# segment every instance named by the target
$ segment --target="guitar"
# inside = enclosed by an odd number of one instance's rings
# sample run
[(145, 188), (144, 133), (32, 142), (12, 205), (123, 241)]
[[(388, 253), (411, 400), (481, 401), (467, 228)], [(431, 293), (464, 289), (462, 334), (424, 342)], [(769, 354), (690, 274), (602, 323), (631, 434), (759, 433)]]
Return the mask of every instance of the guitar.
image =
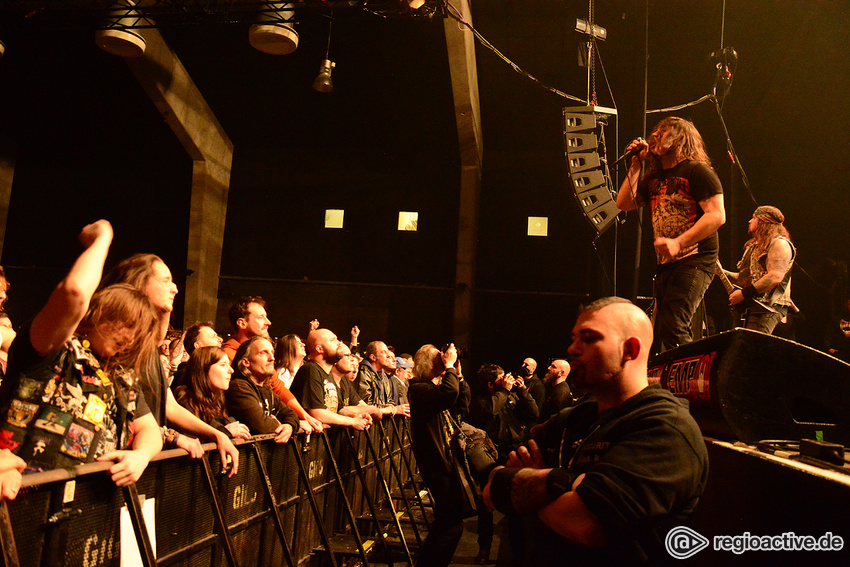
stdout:
[[(749, 315), (755, 313), (777, 313), (776, 309), (754, 298), (751, 298), (731, 306), (732, 313), (738, 317), (740, 322), (745, 322)], [(735, 291), (743, 288), (732, 283), (724, 271), (722, 265), (718, 259), (715, 266), (715, 273), (718, 277), (723, 285), (728, 295), (731, 295)]]

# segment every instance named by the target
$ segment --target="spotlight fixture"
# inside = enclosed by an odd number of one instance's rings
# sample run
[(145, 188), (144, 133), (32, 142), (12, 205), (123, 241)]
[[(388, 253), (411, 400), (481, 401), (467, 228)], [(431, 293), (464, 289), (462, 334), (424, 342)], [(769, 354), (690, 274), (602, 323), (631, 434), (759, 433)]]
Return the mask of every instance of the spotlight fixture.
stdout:
[(299, 41), (299, 34), (294, 28), (294, 7), (293, 3), (275, 2), (269, 2), (258, 15), (258, 22), (252, 25), (249, 30), (249, 42), (256, 50), (273, 55), (288, 55), (297, 49)]
[(590, 23), (586, 20), (576, 18), (576, 22), (575, 31), (588, 35), (603, 41), (607, 38), (607, 29), (597, 25)]
[(329, 59), (329, 52), (333, 19), (331, 18), (329, 25), (328, 40), (325, 59), (322, 62), (319, 73), (312, 85), (313, 89), (322, 93), (329, 93), (333, 91), (333, 86), (331, 76), (332, 70), (336, 64)]
[(336, 64), (328, 59), (324, 59), (321, 65), (319, 73), (313, 83), (313, 89), (319, 92), (326, 93), (332, 92), (333, 86), (331, 76), (332, 70)]
[(111, 7), (109, 14), (109, 22), (106, 27), (95, 32), (95, 43), (103, 50), (114, 55), (127, 58), (134, 58), (142, 56), (145, 52), (146, 42), (142, 36), (133, 29), (139, 27), (139, 22), (145, 18), (136, 10), (134, 0), (120, 0)]

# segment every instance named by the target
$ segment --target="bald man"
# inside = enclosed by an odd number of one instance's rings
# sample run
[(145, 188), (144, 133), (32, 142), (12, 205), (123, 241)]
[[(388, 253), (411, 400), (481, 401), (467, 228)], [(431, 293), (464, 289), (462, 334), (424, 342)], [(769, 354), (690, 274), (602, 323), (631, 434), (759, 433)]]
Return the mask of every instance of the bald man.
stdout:
[(485, 499), (503, 512), (536, 515), (531, 531), (535, 540), (528, 545), (527, 565), (557, 565), (567, 556), (576, 565), (628, 565), (669, 560), (663, 544), (667, 531), (691, 515), (703, 491), (708, 471), (707, 451), (699, 430), (684, 401), (657, 386), (648, 386), (647, 363), (653, 335), (650, 321), (640, 309), (622, 298), (603, 298), (584, 308), (573, 329), (573, 341), (568, 350), (571, 370), (569, 380), (575, 391), (592, 394), (592, 398), (548, 420), (539, 435), (539, 446), (534, 440), (509, 457), (506, 468), (495, 469), (485, 490)]
[(308, 334), (306, 345), (309, 358), (299, 369), (292, 383), (291, 392), (312, 417), (328, 425), (350, 427), (359, 430), (365, 430), (371, 425), (373, 416), (380, 420), (382, 414), (379, 409), (365, 404), (360, 398), (353, 386), (343, 374), (356, 369), (348, 347), (341, 343), (335, 334), (326, 328), (314, 329)]
[(317, 381), (321, 384), (325, 379), (330, 377), (331, 369), (340, 359), (340, 347), (341, 343), (337, 337), (332, 331), (323, 328), (311, 330), (308, 335), (305, 344), (308, 357), (299, 369), (294, 378), (290, 388), (291, 393), (295, 396), (304, 407), (308, 384), (312, 381)]
[(535, 372), (538, 366), (536, 360), (532, 358), (525, 358), (518, 373), (519, 377), (523, 378), (525, 386), (540, 409), (545, 399), (546, 391), (544, 384)]
[(556, 359), (551, 362), (542, 380), (545, 388), (545, 398), (540, 408), (539, 422), (543, 423), (562, 409), (571, 405), (573, 401), (572, 394), (567, 379), (571, 369), (569, 363), (563, 359)]

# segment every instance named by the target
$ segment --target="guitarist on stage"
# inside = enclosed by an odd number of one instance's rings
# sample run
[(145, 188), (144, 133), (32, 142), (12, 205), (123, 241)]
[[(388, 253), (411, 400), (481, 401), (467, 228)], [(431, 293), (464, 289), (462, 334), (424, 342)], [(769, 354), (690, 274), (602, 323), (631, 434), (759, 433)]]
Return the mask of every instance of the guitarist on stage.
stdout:
[(745, 245), (744, 255), (737, 265), (739, 272), (735, 273), (724, 270), (731, 280), (742, 288), (732, 292), (729, 297), (730, 304), (736, 306), (754, 298), (774, 311), (756, 307), (750, 308), (744, 327), (771, 334), (778, 322), (785, 319), (789, 308), (796, 309), (790, 297), (791, 268), (796, 254), (796, 250), (784, 225), (785, 216), (778, 208), (771, 206), (759, 206), (748, 223), (748, 234), (752, 237)]
[[(630, 157), (629, 171), (619, 190), (616, 203), (619, 209), (629, 211), (647, 204), (651, 208), (655, 250), (658, 264), (654, 293), (655, 301), (655, 341), (652, 352), (661, 352), (692, 341), (691, 321), (713, 277), (718, 251), (718, 228), (726, 222), (722, 186), (709, 161), (701, 135), (690, 121), (676, 117), (667, 117), (657, 125), (647, 141), (637, 138), (625, 150)], [(644, 163), (647, 169), (641, 178), (641, 171)]]

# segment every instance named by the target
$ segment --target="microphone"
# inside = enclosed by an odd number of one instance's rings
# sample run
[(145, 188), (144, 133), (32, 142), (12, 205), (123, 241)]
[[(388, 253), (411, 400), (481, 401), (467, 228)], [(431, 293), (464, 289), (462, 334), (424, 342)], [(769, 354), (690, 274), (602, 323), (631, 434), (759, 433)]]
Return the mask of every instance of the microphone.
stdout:
[(639, 155), (643, 148), (639, 147), (625, 153), (616, 160), (612, 165), (615, 166), (622, 161), (628, 158), (639, 156)]

